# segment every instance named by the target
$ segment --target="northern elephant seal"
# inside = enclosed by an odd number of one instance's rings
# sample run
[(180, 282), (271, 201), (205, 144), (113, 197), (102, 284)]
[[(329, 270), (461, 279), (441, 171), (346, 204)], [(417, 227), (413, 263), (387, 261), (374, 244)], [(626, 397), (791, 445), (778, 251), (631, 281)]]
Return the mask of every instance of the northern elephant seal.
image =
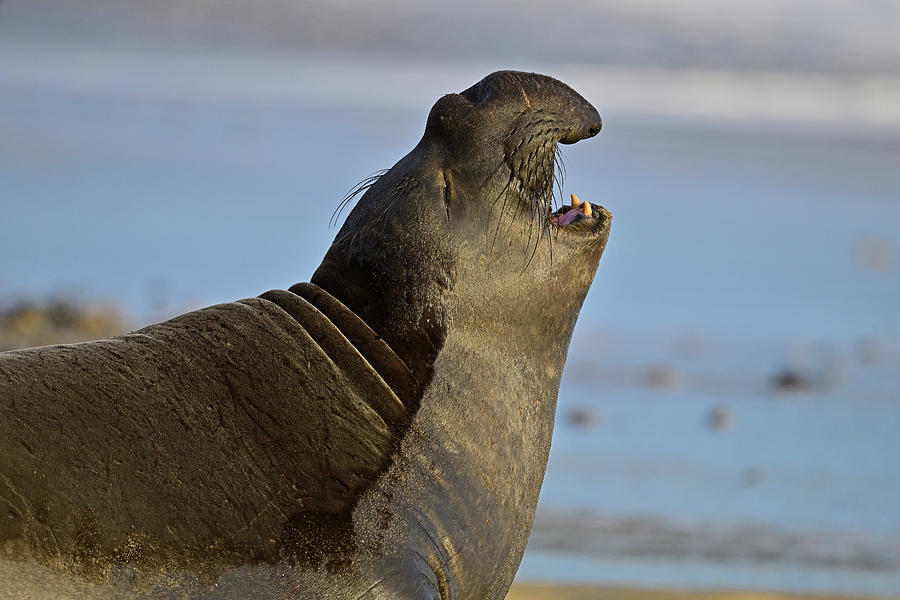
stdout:
[(309, 283), (195, 311), (124, 336), (91, 343), (0, 353), (0, 565), (0, 591), (28, 590), (35, 598), (66, 586), (72, 596), (104, 597), (500, 599), (509, 588), (527, 541), (548, 456), (558, 389), (570, 337), (608, 237), (611, 215), (599, 206), (579, 202), (553, 211), (557, 143), (573, 143), (596, 134), (602, 125), (597, 111), (570, 87), (548, 76), (507, 71), (491, 74), (463, 93), (445, 95), (433, 106), (420, 144), (365, 190)]

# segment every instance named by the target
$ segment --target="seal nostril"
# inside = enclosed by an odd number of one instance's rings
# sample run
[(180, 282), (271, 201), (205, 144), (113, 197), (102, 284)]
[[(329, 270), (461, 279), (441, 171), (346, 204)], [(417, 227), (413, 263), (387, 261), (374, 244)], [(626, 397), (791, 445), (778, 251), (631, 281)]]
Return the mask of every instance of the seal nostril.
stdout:
[(588, 137), (592, 137), (596, 135), (600, 132), (601, 128), (601, 123), (599, 122), (590, 127), (588, 131)]

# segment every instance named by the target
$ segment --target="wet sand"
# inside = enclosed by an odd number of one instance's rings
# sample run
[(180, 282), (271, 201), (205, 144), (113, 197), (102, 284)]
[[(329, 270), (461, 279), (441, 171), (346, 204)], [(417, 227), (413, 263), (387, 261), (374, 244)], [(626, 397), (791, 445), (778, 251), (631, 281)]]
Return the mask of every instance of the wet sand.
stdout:
[(804, 595), (743, 591), (718, 591), (648, 590), (613, 588), (594, 586), (579, 586), (540, 584), (515, 584), (505, 600), (850, 600), (850, 596)]

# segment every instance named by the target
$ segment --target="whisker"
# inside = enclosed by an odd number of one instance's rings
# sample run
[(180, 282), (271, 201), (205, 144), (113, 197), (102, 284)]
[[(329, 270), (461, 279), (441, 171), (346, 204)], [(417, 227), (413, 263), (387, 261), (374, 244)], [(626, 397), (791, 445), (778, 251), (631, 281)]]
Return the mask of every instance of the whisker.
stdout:
[(501, 194), (504, 198), (498, 216), (494, 234), (491, 244), (492, 249), (498, 237), (503, 214), (504, 214), (509, 197), (512, 190), (512, 185), (515, 180), (515, 174), (511, 172), (509, 179), (498, 197), (494, 202), (492, 206), (493, 207), (499, 199)]
[(558, 193), (558, 204), (556, 208), (560, 207), (565, 203), (564, 192), (564, 184), (566, 176), (566, 172), (565, 157), (560, 146), (557, 144), (554, 150), (554, 164), (556, 168), (555, 183), (555, 192)]
[(337, 223), (343, 210), (352, 200), (372, 187), (382, 176), (388, 172), (388, 169), (384, 169), (375, 172), (364, 179), (351, 189), (341, 200), (329, 220), (329, 227), (333, 228)]
[[(565, 159), (558, 144), (553, 137), (554, 128), (546, 126), (547, 121), (518, 122), (513, 133), (518, 142), (515, 146), (507, 145), (506, 155), (491, 175), (492, 179), (504, 165), (509, 169), (509, 177), (491, 205), (492, 215), (496, 220), (491, 247), (495, 246), (502, 230), (508, 233), (522, 217), (528, 217), (528, 231), (524, 243), (528, 258), (523, 269), (528, 268), (535, 258), (545, 235), (548, 241), (548, 248), (551, 262), (553, 257), (553, 230), (550, 219), (551, 212), (564, 204), (564, 182), (566, 174)], [(510, 218), (504, 229), (503, 224), (504, 218)]]

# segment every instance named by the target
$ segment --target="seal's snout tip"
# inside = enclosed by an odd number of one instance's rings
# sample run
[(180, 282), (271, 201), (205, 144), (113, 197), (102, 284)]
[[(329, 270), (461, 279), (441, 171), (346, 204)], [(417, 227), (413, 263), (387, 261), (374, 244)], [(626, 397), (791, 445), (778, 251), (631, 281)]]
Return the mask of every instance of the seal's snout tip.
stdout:
[(602, 130), (602, 120), (598, 110), (586, 100), (572, 90), (569, 107), (568, 127), (564, 130), (564, 134), (559, 141), (564, 144), (573, 144), (579, 141), (596, 136)]
[(584, 139), (590, 138), (595, 136), (602, 130), (602, 119), (597, 109), (593, 106), (586, 102), (587, 106), (584, 116)]
[(560, 139), (560, 142), (564, 144), (573, 144), (584, 139), (592, 138), (600, 132), (602, 127), (602, 122), (599, 115), (594, 110), (593, 118), (589, 118), (572, 128), (565, 136)]

